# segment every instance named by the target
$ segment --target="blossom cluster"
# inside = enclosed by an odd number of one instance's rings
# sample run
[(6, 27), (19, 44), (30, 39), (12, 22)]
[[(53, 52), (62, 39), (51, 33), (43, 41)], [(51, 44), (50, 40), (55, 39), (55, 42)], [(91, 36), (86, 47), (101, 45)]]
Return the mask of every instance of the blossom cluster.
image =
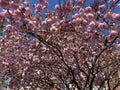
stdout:
[[(120, 11), (120, 4), (118, 4), (119, 0), (94, 0), (89, 6), (87, 0), (71, 0), (65, 1), (55, 5), (55, 10), (49, 10), (49, 4), (47, 0), (38, 0), (38, 4), (32, 4), (27, 0), (0, 0), (0, 32), (4, 33), (0, 37), (0, 72), (0, 78), (2, 77), (2, 81), (1, 78), (0, 81), (4, 82), (6, 80), (11, 80), (7, 84), (11, 90), (19, 90), (21, 87), (25, 89), (30, 88), (30, 90), (36, 90), (36, 88), (40, 88), (40, 90), (59, 90), (59, 88), (63, 90), (66, 88), (69, 90), (77, 88), (79, 90), (88, 90), (86, 89), (92, 90), (95, 86), (99, 86), (99, 90), (100, 90), (106, 87), (110, 90), (114, 90), (119, 87), (119, 82), (120, 78), (118, 74), (120, 66), (120, 31), (120, 12), (114, 10), (119, 9)], [(106, 86), (106, 81), (109, 86)]]

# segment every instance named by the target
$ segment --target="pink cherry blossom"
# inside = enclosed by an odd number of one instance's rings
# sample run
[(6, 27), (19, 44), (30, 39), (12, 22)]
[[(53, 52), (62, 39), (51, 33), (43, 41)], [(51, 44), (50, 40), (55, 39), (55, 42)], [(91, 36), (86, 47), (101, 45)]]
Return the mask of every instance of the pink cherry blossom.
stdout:
[(104, 18), (112, 19), (112, 13), (111, 12), (107, 12), (104, 16)]
[(93, 21), (92, 21), (89, 23), (90, 27), (95, 28), (96, 27), (96, 23)]
[(57, 3), (57, 5), (55, 5), (55, 9), (58, 10), (60, 9), (60, 7)]
[(25, 10), (25, 15), (27, 15), (27, 16), (32, 14), (31, 9), (28, 7), (25, 8), (26, 12)]
[(109, 0), (110, 5), (111, 4), (115, 2), (115, 0)]
[(120, 20), (120, 14), (113, 13), (112, 16), (113, 20)]
[(25, 0), (23, 4), (27, 7), (29, 6), (29, 2), (26, 0)]
[(118, 32), (113, 30), (111, 31), (110, 32), (108, 38), (110, 41), (114, 39), (115, 39), (115, 38), (118, 34)]
[(41, 4), (37, 4), (35, 7), (37, 13), (38, 12), (42, 11), (42, 7)]
[(99, 8), (99, 10), (105, 10), (106, 8), (106, 6), (104, 5), (100, 5)]
[(85, 8), (86, 13), (90, 13), (92, 10), (93, 9), (89, 6)]
[(0, 0), (0, 6), (4, 8), (9, 8), (9, 2), (6, 0)]
[(120, 8), (120, 4), (118, 4), (119, 9)]
[(106, 28), (107, 26), (108, 25), (104, 22), (100, 23), (99, 23), (98, 27), (101, 29), (102, 28)]
[(78, 5), (82, 5), (84, 0), (76, 0), (76, 1)]
[(88, 13), (86, 16), (87, 19), (89, 20), (93, 20), (94, 16), (92, 13)]
[(13, 1), (12, 1), (9, 3), (11, 8), (13, 9), (17, 9), (18, 7), (17, 3), (16, 3)]

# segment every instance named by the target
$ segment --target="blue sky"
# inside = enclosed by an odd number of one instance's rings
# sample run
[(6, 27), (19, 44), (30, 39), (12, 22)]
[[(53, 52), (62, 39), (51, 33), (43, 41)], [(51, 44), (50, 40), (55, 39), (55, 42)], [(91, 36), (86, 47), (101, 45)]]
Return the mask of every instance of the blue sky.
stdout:
[[(55, 5), (58, 4), (59, 0), (48, 0), (49, 4), (49, 8), (48, 6), (49, 10), (54, 10)], [(28, 1), (32, 4), (33, 3), (37, 3), (38, 0), (30, 0)], [(62, 1), (63, 0), (61, 0), (61, 1)]]
[[(48, 0), (49, 5), (48, 8), (50, 10), (54, 10), (55, 9), (55, 5), (59, 3), (59, 0)], [(28, 0), (31, 4), (36, 3), (39, 1), (37, 0)], [(90, 5), (93, 1), (94, 0), (87, 0), (86, 5)], [(114, 12), (120, 12), (120, 8), (116, 8)], [(60, 0), (61, 2), (68, 1), (70, 0)], [(120, 1), (119, 2), (120, 4)]]
[[(48, 0), (49, 6), (48, 5), (49, 10), (54, 10), (55, 9), (55, 5), (58, 4), (59, 4), (59, 0)], [(29, 1), (31, 4), (36, 3), (39, 1), (37, 0), (29, 0)], [(87, 5), (92, 3), (93, 0), (88, 0)], [(60, 0), (61, 3), (65, 1), (70, 1), (68, 0)]]

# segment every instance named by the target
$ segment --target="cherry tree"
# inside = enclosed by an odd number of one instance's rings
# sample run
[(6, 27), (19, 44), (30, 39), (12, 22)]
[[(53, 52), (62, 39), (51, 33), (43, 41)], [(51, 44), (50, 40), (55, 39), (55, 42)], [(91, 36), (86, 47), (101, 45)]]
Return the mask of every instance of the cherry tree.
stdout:
[(62, 3), (62, 0), (58, 0), (58, 4), (55, 5), (55, 10), (49, 10), (49, 4), (47, 0), (38, 0), (38, 4), (30, 4), (28, 0), (0, 0), (0, 63), (0, 84), (5, 83), (3, 82), (8, 81), (7, 86), (12, 90), (18, 90), (22, 88), (26, 90), (35, 90), (38, 88), (41, 90), (95, 90), (119, 90), (120, 88), (120, 11), (120, 0), (65, 0)]

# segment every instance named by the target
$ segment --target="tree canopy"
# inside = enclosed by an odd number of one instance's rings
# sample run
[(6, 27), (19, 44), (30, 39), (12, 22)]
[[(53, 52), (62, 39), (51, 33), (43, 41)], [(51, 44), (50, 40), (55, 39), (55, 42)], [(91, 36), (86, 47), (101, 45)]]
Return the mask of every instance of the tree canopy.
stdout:
[(96, 88), (95, 90), (104, 90), (102, 89), (111, 90), (120, 90), (120, 0), (62, 0), (58, 0), (58, 4), (55, 5), (55, 10), (49, 10), (48, 5), (52, 3), (50, 3), (46, 0), (38, 0), (38, 3), (29, 3), (29, 0), (0, 0), (0, 85), (5, 87), (7, 86), (3, 85), (5, 81), (10, 90), (19, 90), (21, 87), (25, 90), (37, 90), (38, 87), (41, 90), (75, 90), (73, 89), (82, 90), (92, 90)]

